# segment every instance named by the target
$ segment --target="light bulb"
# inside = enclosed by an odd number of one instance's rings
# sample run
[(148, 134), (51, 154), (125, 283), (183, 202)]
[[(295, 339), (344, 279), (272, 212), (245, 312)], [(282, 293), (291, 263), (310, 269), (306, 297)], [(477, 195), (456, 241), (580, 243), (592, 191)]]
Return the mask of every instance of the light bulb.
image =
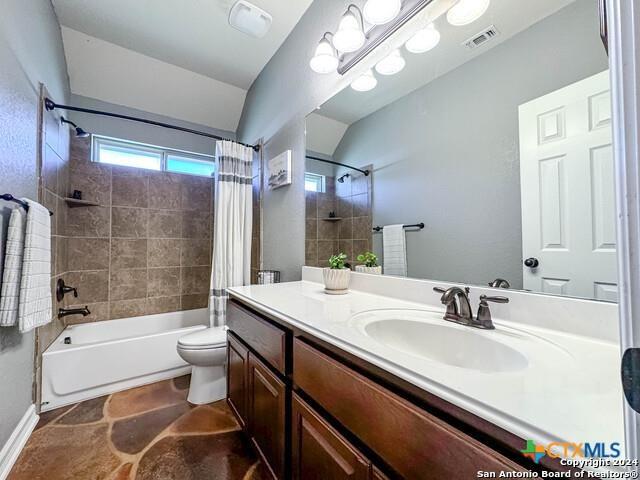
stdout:
[(364, 73), (353, 81), (351, 84), (351, 88), (356, 91), (360, 92), (364, 92), (369, 91), (373, 89), (377, 86), (377, 80), (374, 75), (372, 70), (370, 69)]
[(316, 49), (315, 55), (311, 59), (309, 63), (312, 70), (317, 73), (324, 74), (335, 72), (338, 66), (339, 61), (335, 54), (334, 49), (327, 39), (323, 38), (319, 43)]
[(368, 0), (363, 9), (363, 14), (366, 21), (370, 24), (375, 25), (379, 25), (387, 23), (394, 19), (399, 13), (401, 9), (401, 0)]
[(450, 24), (456, 26), (461, 26), (469, 24), (481, 17), (486, 11), (490, 4), (490, 0), (461, 0), (447, 12), (447, 19)]
[(336, 49), (341, 52), (353, 52), (361, 48), (365, 42), (365, 35), (362, 29), (360, 22), (351, 11), (347, 11), (343, 16), (340, 22), (338, 30), (333, 37), (333, 44)]
[(404, 68), (406, 63), (399, 49), (396, 49), (390, 54), (382, 60), (376, 64), (375, 68), (377, 72), (383, 75), (393, 75), (399, 72)]
[(441, 36), (440, 33), (433, 24), (429, 24), (427, 27), (422, 29), (417, 32), (406, 42), (405, 46), (408, 51), (412, 53), (424, 53), (434, 48), (440, 41)]

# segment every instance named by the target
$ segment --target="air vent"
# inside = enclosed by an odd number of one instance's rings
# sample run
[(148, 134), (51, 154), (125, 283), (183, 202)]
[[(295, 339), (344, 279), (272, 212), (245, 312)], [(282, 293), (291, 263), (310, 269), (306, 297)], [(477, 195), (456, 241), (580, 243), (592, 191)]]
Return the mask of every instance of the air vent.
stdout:
[(500, 33), (493, 24), (482, 31), (463, 42), (463, 45), (470, 49), (474, 49), (488, 42), (499, 35)]

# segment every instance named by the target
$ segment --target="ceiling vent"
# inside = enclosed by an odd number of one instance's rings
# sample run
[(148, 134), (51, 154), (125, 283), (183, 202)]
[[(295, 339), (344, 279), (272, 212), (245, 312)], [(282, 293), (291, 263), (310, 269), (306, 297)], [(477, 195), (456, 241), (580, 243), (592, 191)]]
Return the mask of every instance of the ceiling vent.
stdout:
[(256, 38), (260, 38), (264, 37), (270, 28), (272, 21), (272, 16), (267, 12), (245, 0), (238, 0), (231, 9), (229, 16), (229, 24), (234, 28), (244, 33)]
[(464, 41), (462, 45), (463, 45), (470, 49), (474, 49), (488, 42), (499, 35), (500, 33), (493, 24), (485, 29), (481, 32)]

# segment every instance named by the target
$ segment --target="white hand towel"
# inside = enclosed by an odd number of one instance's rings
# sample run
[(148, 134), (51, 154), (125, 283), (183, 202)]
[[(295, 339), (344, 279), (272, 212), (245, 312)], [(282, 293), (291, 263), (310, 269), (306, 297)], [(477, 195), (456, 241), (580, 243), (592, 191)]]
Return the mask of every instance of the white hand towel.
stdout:
[(406, 243), (405, 233), (403, 224), (397, 225), (383, 226), (383, 267), (385, 275), (407, 276)]
[(29, 205), (26, 226), (20, 288), (18, 319), (20, 332), (26, 332), (50, 322), (52, 318), (51, 277), (51, 221), (49, 211), (38, 203), (28, 199), (24, 199)]
[(24, 243), (26, 219), (26, 213), (23, 208), (17, 207), (11, 213), (8, 230), (4, 261), (4, 268), (2, 280), (2, 287), (0, 291), (0, 326), (15, 326), (18, 320), (19, 298), (24, 247)]

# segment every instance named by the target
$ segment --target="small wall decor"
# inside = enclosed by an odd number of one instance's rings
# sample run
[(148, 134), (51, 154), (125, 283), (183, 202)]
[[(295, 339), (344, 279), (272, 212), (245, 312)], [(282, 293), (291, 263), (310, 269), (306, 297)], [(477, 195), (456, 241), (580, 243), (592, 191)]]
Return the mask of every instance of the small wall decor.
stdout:
[(291, 167), (292, 151), (288, 150), (268, 161), (268, 187), (272, 190), (292, 183)]

